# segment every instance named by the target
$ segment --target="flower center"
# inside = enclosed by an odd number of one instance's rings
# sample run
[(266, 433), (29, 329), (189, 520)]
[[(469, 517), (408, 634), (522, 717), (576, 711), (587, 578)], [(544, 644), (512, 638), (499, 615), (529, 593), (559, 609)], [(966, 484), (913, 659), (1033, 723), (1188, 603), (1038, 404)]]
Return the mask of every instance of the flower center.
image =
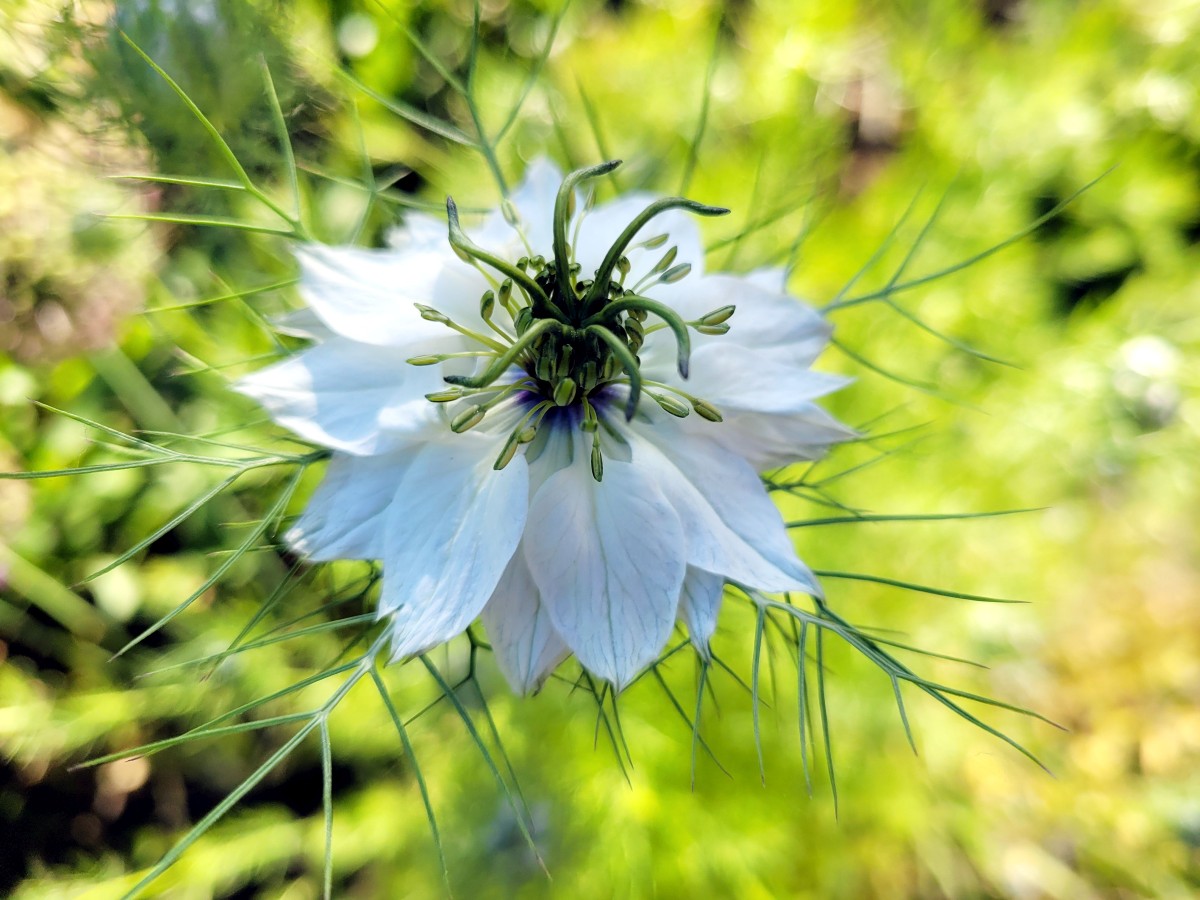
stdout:
[[(581, 429), (593, 434), (592, 473), (598, 481), (602, 478), (601, 427), (612, 433), (604, 415), (605, 399), (614, 385), (628, 386), (624, 417), (632, 419), (644, 393), (667, 412), (683, 418), (693, 411), (709, 421), (721, 422), (720, 413), (706, 402), (664, 382), (649, 381), (642, 376), (639, 354), (648, 333), (668, 328), (676, 339), (678, 372), (686, 380), (691, 346), (689, 328), (705, 334), (725, 334), (734, 306), (725, 306), (691, 322), (684, 322), (674, 309), (643, 294), (653, 284), (680, 282), (691, 271), (690, 263), (674, 264), (678, 250), (671, 246), (648, 274), (633, 285), (625, 285), (632, 267), (626, 251), (637, 248), (652, 250), (667, 244), (668, 235), (659, 235), (634, 245), (634, 238), (649, 221), (666, 210), (680, 208), (702, 215), (724, 215), (729, 210), (671, 197), (652, 203), (623, 230), (591, 277), (585, 280), (566, 233), (573, 214), (577, 184), (614, 170), (619, 160), (572, 172), (563, 181), (554, 204), (554, 259), (526, 255), (512, 264), (475, 245), (461, 228), (455, 203), (448, 197), (449, 240), (459, 257), (478, 268), (495, 287), (481, 297), (480, 316), (496, 337), (478, 333), (455, 323), (437, 309), (418, 305), (422, 317), (448, 326), (479, 344), (484, 349), (411, 358), (412, 365), (429, 365), (460, 357), (481, 357), (492, 361), (476, 375), (445, 375), (449, 388), (426, 395), (433, 402), (469, 401), (450, 419), (451, 428), (458, 433), (477, 426), (490, 410), (520, 397), (529, 401), (496, 462), (496, 469), (505, 467), (520, 446), (534, 440), (541, 422), (552, 408), (576, 407)], [(506, 200), (503, 209), (511, 225), (518, 226), (515, 212)], [(646, 325), (651, 315), (660, 321)]]

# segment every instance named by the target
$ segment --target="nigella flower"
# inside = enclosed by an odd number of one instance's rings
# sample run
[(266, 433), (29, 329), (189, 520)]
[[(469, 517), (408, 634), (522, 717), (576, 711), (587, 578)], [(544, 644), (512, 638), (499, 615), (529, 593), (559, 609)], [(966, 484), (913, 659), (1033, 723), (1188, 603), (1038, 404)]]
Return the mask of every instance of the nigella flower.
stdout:
[(757, 471), (816, 456), (851, 432), (812, 402), (843, 382), (809, 369), (830, 338), (829, 323), (786, 293), (779, 269), (742, 276), (704, 273), (704, 249), (693, 217), (727, 212), (686, 200), (629, 195), (591, 210), (578, 201), (580, 183), (615, 169), (615, 162), (563, 176), (545, 161), (532, 164), (523, 185), (474, 232), (462, 229), (453, 200), (447, 200), (449, 226), (430, 216), (410, 215), (388, 250), (307, 245), (298, 251), (307, 310), (299, 327), (316, 345), (241, 382), (241, 390), (258, 399), (281, 425), (332, 451), (328, 471), (286, 540), (310, 560), (381, 559), (384, 573), (379, 610), (390, 628), (394, 659), (419, 653), (459, 635), (481, 615), (502, 672), (519, 691), (533, 690), (571, 652), (590, 671), (621, 688), (658, 656), (680, 618), (699, 651), (706, 654), (726, 581), (766, 592), (820, 592), (814, 576), (798, 558)]

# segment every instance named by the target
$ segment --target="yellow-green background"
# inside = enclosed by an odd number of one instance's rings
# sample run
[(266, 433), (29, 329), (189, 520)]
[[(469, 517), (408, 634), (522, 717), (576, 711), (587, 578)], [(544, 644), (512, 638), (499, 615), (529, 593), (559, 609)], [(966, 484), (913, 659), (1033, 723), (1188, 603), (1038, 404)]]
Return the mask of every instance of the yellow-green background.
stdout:
[[(1012, 365), (995, 365), (936, 339), (879, 302), (835, 313), (838, 340), (874, 365), (924, 386), (904, 386), (831, 349), (821, 366), (858, 378), (828, 403), (846, 421), (895, 436), (838, 451), (811, 480), (879, 460), (824, 485), (839, 502), (863, 511), (916, 514), (1038, 508), (1012, 518), (809, 527), (795, 531), (799, 553), (814, 566), (1031, 601), (1027, 606), (977, 604), (845, 580), (828, 582), (830, 604), (852, 622), (895, 629), (895, 639), (985, 662), (987, 670), (913, 657), (924, 673), (1046, 714), (1068, 731), (979, 708), (1046, 762), (1054, 777), (928, 700), (906, 693), (920, 756), (909, 752), (886, 678), (830, 640), (828, 687), (840, 817), (818, 759), (811, 800), (803, 785), (793, 665), (781, 651), (763, 673), (765, 786), (760, 782), (748, 694), (720, 677), (702, 731), (731, 777), (701, 756), (691, 789), (691, 732), (650, 681), (628, 692), (619, 708), (633, 763), (626, 782), (603, 736), (594, 750), (595, 702), (556, 684), (534, 699), (512, 698), (486, 657), (479, 677), (530, 808), (551, 881), (536, 866), (488, 769), (455, 713), (443, 703), (410, 727), (443, 835), (452, 886), (459, 897), (1188, 897), (1200, 888), (1200, 369), (1200, 5), (1182, 1), (577, 3), (565, 15), (552, 56), (498, 156), (510, 181), (538, 154), (587, 165), (607, 154), (628, 160), (624, 184), (676, 190), (696, 132), (715, 35), (721, 33), (690, 195), (734, 208), (732, 219), (704, 225), (714, 242), (775, 211), (788, 213), (709, 262), (742, 270), (780, 258), (809, 225), (790, 287), (819, 303), (834, 298), (918, 197), (913, 215), (851, 295), (884, 285), (943, 195), (946, 203), (906, 274), (930, 273), (1000, 242), (1100, 175), (1109, 173), (1036, 234), (977, 265), (894, 298), (924, 323)], [(214, 481), (211, 473), (187, 465), (0, 485), (0, 889), (17, 897), (118, 896), (193, 823), (286, 739), (286, 729), (200, 741), (145, 759), (71, 772), (72, 763), (177, 733), (315, 672), (337, 656), (342, 638), (328, 633), (236, 656), (204, 682), (188, 669), (141, 679), (138, 675), (222, 648), (287, 572), (273, 552), (252, 553), (157, 637), (114, 663), (108, 655), (197, 587), (279, 489), (267, 476), (249, 478), (136, 559), (88, 586), (71, 586), (165, 523)], [(240, 232), (105, 221), (96, 214), (169, 209), (262, 218), (235, 195), (107, 181), (103, 175), (130, 171), (230, 177), (174, 95), (112, 37), (106, 5), (15, 1), (0, 8), (0, 469), (53, 469), (114, 459), (82, 425), (32, 404), (36, 400), (119, 428), (208, 433), (259, 418), (226, 385), (271, 346), (257, 318), (295, 302), (287, 290), (182, 311), (142, 312), (287, 278), (286, 244)], [(332, 73), (340, 62), (376, 93), (472, 129), (465, 108), (404, 37), (406, 27), (461, 75), (471, 32), (471, 4), (208, 2), (188, 5), (120, 2), (121, 24), (206, 110), (257, 179), (279, 188), (284, 170), (261, 85), (260, 52), (273, 71), (304, 175), (306, 207), (319, 238), (348, 241), (362, 206), (362, 155), (421, 199), (489, 206), (497, 192), (479, 158), (407, 123)], [(364, 687), (333, 715), (336, 897), (428, 897), (444, 890), (413, 771), (377, 697)], [(292, 757), (150, 889), (174, 897), (318, 897), (323, 841), (319, 750), (315, 741)], [(487, 129), (500, 126), (550, 30), (555, 3), (485, 2), (475, 86)], [(730, 600), (716, 646), (738, 671), (749, 672), (754, 616)], [(437, 691), (412, 665), (387, 673), (399, 705), (413, 713)], [(290, 594), (276, 621), (313, 607), (351, 568), (317, 575)], [(695, 669), (683, 653), (664, 670), (691, 712)], [(360, 233), (372, 242), (400, 208), (380, 203)], [(328, 685), (269, 708), (274, 715), (320, 704)], [(433, 657), (453, 677), (466, 665), (457, 646)], [(829, 515), (828, 508), (788, 501), (789, 519)], [(257, 424), (237, 437), (269, 442), (279, 434)]]

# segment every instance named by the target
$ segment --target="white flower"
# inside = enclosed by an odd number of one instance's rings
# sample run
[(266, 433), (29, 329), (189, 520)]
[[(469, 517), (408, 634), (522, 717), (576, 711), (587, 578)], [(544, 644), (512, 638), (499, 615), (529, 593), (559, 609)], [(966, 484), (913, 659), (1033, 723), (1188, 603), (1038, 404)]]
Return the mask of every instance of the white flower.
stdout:
[(295, 434), (333, 451), (324, 480), (286, 539), (310, 560), (381, 559), (385, 568), (379, 614), (388, 619), (395, 659), (418, 653), (457, 636), (481, 614), (500, 667), (517, 690), (533, 690), (571, 652), (589, 670), (620, 688), (657, 657), (680, 618), (700, 652), (707, 652), (726, 581), (769, 592), (820, 592), (815, 577), (798, 558), (757, 471), (817, 455), (852, 433), (812, 402), (843, 383), (809, 368), (829, 340), (829, 323), (786, 293), (779, 269), (746, 275), (704, 274), (704, 250), (692, 214), (726, 212), (686, 201), (630, 195), (588, 211), (577, 202), (577, 183), (611, 170), (615, 162), (566, 176), (544, 161), (534, 163), (508, 203), (468, 235), (449, 201), (450, 226), (430, 216), (411, 215), (388, 250), (307, 245), (298, 251), (308, 310), (291, 319), (293, 329), (315, 340), (314, 346), (241, 382), (241, 388)]

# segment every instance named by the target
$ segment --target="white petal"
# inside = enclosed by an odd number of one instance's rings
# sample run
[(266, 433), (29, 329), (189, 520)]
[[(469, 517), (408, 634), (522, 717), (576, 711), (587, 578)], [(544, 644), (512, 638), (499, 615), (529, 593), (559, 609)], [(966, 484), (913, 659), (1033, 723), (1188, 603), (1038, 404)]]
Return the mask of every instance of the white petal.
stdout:
[(538, 690), (545, 679), (570, 651), (554, 629), (529, 570), (522, 551), (518, 547), (483, 611), (482, 617), (499, 667), (514, 690), (523, 694)]
[(335, 453), (327, 466), (323, 479), (300, 517), (285, 538), (294, 550), (313, 561), (327, 561), (337, 559), (377, 560), (384, 556), (388, 509), (412, 459), (412, 453), (405, 453), (365, 457)]
[(292, 310), (275, 317), (270, 320), (273, 327), (279, 332), (286, 335), (318, 341), (329, 340), (334, 334), (310, 308), (305, 307), (300, 309)]
[(489, 214), (480, 226), (467, 229), (469, 236), (481, 246), (512, 262), (522, 256), (541, 255), (548, 259), (553, 257), (553, 212), (558, 190), (563, 179), (563, 173), (554, 163), (543, 157), (535, 160), (528, 165), (522, 182), (510, 194), (509, 199), (517, 214), (518, 224), (514, 229), (499, 210)]
[(686, 557), (689, 566), (719, 574), (729, 580), (768, 591), (808, 590), (809, 578), (798, 576), (794, 569), (783, 569), (770, 561), (726, 524), (699, 487), (691, 482), (668, 455), (638, 433), (652, 426), (639, 425), (627, 434), (633, 450), (633, 464), (648, 475), (665, 495), (686, 527), (685, 535)]
[[(696, 437), (695, 433), (687, 434), (676, 420), (667, 421), (664, 414), (653, 426), (640, 429), (640, 433), (654, 442), (704, 497), (727, 527), (746, 542), (766, 560), (803, 585), (806, 592), (821, 596), (820, 587), (814, 575), (797, 557), (781, 516), (752, 467), (739, 455), (715, 442)], [(704, 423), (720, 429), (727, 423)]]
[(721, 576), (689, 566), (682, 586), (679, 603), (679, 617), (685, 622), (691, 642), (700, 653), (707, 657), (710, 640), (715, 630), (723, 595), (725, 581)]
[(828, 345), (833, 326), (817, 312), (793, 296), (767, 287), (768, 276), (760, 274), (741, 276), (719, 273), (697, 278), (695, 273), (674, 284), (654, 286), (646, 294), (675, 308), (685, 321), (693, 321), (724, 306), (735, 305), (737, 310), (728, 321), (730, 329), (726, 335), (712, 336), (693, 334), (693, 345), (697, 348), (713, 345), (724, 347), (736, 344), (772, 354), (777, 351), (789, 362), (798, 366), (809, 366)]
[(780, 294), (786, 293), (786, 287), (789, 273), (787, 267), (764, 267), (745, 273), (742, 277), (753, 284), (765, 290)]
[(851, 379), (841, 376), (813, 371), (804, 364), (797, 364), (778, 356), (730, 342), (728, 346), (712, 343), (696, 349), (691, 355), (691, 376), (686, 382), (676, 377), (676, 383), (684, 386), (687, 391), (714, 405), (720, 410), (733, 409), (780, 413), (786, 413), (801, 409), (814, 399), (844, 387)]
[(301, 265), (301, 290), (308, 304), (329, 328), (347, 338), (369, 344), (401, 348), (431, 348), (436, 341), (452, 333), (444, 325), (423, 320), (413, 304), (430, 305), (469, 328), (479, 324), (479, 299), (489, 285), (477, 270), (458, 259), (447, 245), (421, 246), (411, 248), (379, 250), (311, 244), (298, 247), (295, 254)]
[(525, 556), (555, 628), (586, 668), (619, 687), (628, 683), (642, 668), (654, 660), (671, 633), (685, 570), (682, 526), (675, 511), (649, 475), (633, 463), (606, 462), (603, 481), (596, 483), (589, 470), (588, 451), (581, 438), (572, 464), (549, 477), (532, 500), (525, 538)]
[(372, 454), (390, 451), (416, 438), (438, 421), (436, 407), (423, 396), (444, 386), (437, 366), (419, 367), (406, 364), (404, 354), (394, 349), (372, 346), (337, 338), (303, 351), (280, 363), (255, 372), (238, 383), (237, 390), (258, 400), (276, 421), (303, 438), (331, 448), (357, 454)]
[(414, 456), (390, 507), (386, 525), (383, 588), (380, 604), (380, 616), (391, 614), (394, 659), (421, 652), (460, 634), (477, 616), (493, 592), (519, 542), (528, 507), (528, 471), (521, 455), (499, 472), (492, 469), (500, 444), (471, 434), (450, 435), (442, 442), (427, 444)]
[(446, 218), (420, 212), (408, 212), (401, 223), (386, 232), (386, 241), (389, 247), (398, 250), (444, 248), (448, 241), (448, 227)]

